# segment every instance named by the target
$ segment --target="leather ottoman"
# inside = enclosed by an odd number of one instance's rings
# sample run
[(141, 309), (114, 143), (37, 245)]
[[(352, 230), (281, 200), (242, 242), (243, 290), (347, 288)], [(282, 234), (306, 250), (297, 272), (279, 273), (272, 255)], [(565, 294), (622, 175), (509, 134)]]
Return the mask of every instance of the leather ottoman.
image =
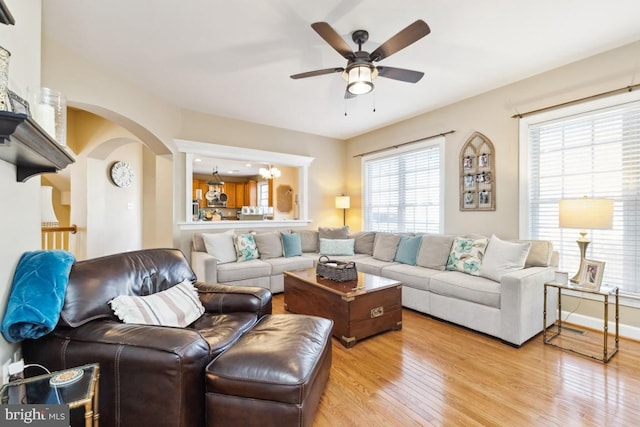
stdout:
[(331, 320), (312, 316), (289, 314), (266, 315), (253, 329), (246, 333), (232, 346), (209, 364), (206, 369), (206, 422), (208, 426), (311, 426), (322, 394), (329, 376), (332, 354), (331, 332), (333, 324)]

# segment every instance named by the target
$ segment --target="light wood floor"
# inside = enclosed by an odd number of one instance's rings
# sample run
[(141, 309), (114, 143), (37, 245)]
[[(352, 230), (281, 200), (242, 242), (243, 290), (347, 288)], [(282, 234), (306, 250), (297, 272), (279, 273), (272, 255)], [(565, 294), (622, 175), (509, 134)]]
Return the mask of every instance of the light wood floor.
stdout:
[[(537, 336), (518, 349), (481, 334), (404, 309), (403, 314), (403, 330), (389, 332), (361, 341), (348, 350), (334, 338), (332, 371), (315, 419), (315, 427), (358, 426), (624, 426), (640, 425), (640, 342), (621, 339), (619, 352), (607, 365), (543, 344), (541, 336)], [(274, 295), (273, 308), (274, 313), (283, 313), (284, 294)]]

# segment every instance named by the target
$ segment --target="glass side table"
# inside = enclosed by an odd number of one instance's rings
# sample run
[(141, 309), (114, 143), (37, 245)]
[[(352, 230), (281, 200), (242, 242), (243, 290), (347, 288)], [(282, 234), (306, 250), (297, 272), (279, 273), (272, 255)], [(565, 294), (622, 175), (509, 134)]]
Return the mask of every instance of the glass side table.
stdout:
[(11, 404), (35, 404), (68, 405), (70, 409), (84, 407), (85, 427), (98, 426), (99, 414), (98, 405), (99, 366), (97, 363), (80, 366), (20, 380), (4, 384), (0, 390), (0, 404), (4, 405)]
[[(619, 347), (619, 289), (615, 286), (601, 286), (597, 289), (588, 288), (575, 284), (545, 283), (544, 288), (543, 331), (543, 343), (550, 345), (595, 359), (606, 364), (618, 351)], [(560, 337), (563, 329), (561, 313), (562, 308), (561, 301), (562, 292), (567, 290), (581, 292), (591, 294), (602, 298), (603, 306), (603, 343), (602, 358), (586, 352), (582, 351), (551, 341)], [(550, 287), (557, 289), (558, 299), (558, 320), (547, 329), (547, 292)], [(610, 296), (614, 296), (615, 320), (615, 324), (614, 345), (612, 349), (608, 349), (608, 337), (609, 301)], [(548, 329), (554, 329), (555, 326), (555, 330), (550, 333)], [(570, 329), (578, 330), (572, 326)]]

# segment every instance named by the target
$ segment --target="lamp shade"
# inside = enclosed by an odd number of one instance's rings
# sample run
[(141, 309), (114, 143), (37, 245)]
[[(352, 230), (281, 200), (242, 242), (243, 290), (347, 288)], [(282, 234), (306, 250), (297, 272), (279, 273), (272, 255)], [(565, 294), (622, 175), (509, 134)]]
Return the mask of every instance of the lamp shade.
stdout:
[(559, 227), (564, 228), (595, 229), (612, 229), (614, 200), (610, 199), (591, 199), (586, 197), (579, 199), (564, 199), (559, 201)]
[(59, 227), (59, 222), (57, 218), (53, 207), (52, 194), (53, 187), (49, 186), (41, 186), (41, 227)]
[(335, 199), (335, 207), (338, 209), (349, 209), (350, 207), (350, 196), (337, 196)]

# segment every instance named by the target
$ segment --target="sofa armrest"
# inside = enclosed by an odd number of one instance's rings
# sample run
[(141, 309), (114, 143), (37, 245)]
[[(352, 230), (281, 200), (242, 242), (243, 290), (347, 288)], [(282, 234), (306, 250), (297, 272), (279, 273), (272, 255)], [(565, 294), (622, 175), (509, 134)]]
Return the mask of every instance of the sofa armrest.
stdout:
[(272, 294), (268, 289), (257, 287), (251, 287), (205, 283), (198, 281), (193, 284), (198, 290), (200, 299), (207, 312), (212, 313), (252, 312), (261, 317), (272, 312)]
[(192, 251), (191, 254), (191, 266), (198, 280), (207, 283), (217, 283), (217, 269), (218, 259), (206, 252)]
[[(501, 339), (518, 346), (543, 330), (543, 323), (544, 284), (553, 281), (555, 276), (555, 270), (551, 267), (532, 267), (510, 273), (503, 276), (501, 282), (501, 298), (500, 302), (501, 316)], [(549, 323), (555, 320), (555, 300), (553, 295), (548, 295), (547, 304), (547, 316)]]
[[(166, 425), (168, 419), (181, 426), (202, 425), (204, 421), (204, 392), (203, 371), (211, 358), (208, 344), (198, 331), (192, 329), (126, 324), (110, 320), (96, 320), (76, 328), (59, 327), (49, 334), (37, 340), (25, 340), (22, 347), (26, 363), (39, 363), (52, 371), (64, 369), (89, 363), (99, 363), (100, 370), (99, 405), (101, 425), (136, 425), (144, 418), (144, 425)], [(167, 399), (169, 391), (172, 397)]]

